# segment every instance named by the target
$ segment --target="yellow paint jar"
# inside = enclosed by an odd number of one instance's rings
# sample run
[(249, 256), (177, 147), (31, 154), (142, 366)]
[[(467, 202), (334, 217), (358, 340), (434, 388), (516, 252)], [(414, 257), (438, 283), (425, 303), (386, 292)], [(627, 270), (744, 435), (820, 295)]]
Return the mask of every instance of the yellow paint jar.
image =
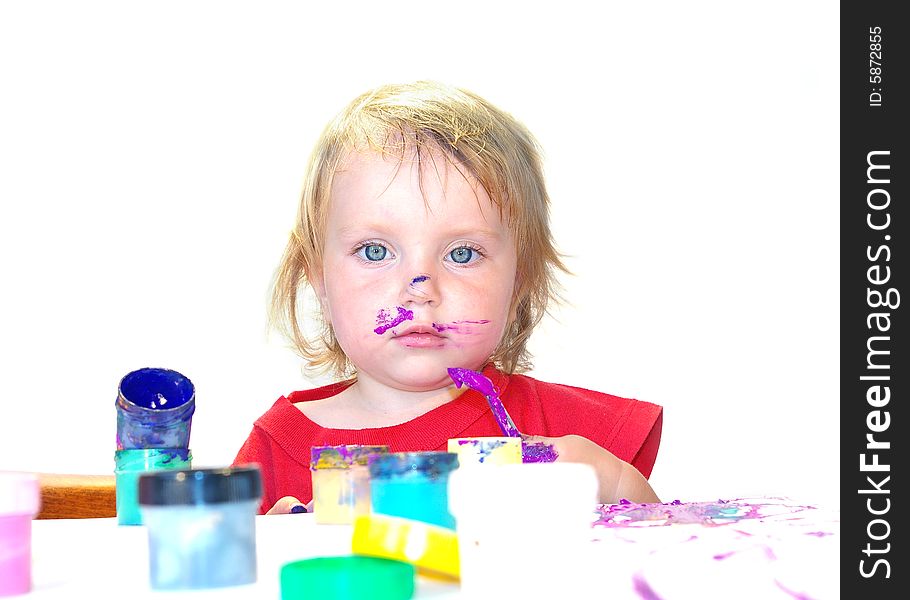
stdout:
[(499, 464), (522, 464), (522, 443), (520, 437), (477, 437), (475, 438), (457, 438), (449, 439), (447, 448), (449, 452), (458, 454), (459, 465), (464, 466)]
[(372, 445), (338, 445), (336, 446), (315, 446), (311, 448), (311, 470), (314, 506), (314, 516), (317, 523), (330, 524), (352, 524), (356, 515), (369, 514), (371, 502), (370, 493), (370, 477), (367, 464), (370, 457), (389, 453), (388, 446)]

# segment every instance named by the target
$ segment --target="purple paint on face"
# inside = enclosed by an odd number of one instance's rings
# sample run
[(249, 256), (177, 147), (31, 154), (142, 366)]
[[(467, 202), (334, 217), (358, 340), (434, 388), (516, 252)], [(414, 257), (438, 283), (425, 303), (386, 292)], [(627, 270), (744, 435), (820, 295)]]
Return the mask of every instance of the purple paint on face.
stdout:
[(466, 334), (473, 332), (470, 327), (464, 327), (467, 325), (486, 324), (490, 322), (489, 320), (464, 320), (462, 321), (456, 321), (449, 323), (433, 323), (432, 326), (436, 331), (441, 332), (449, 330), (455, 330), (457, 333)]
[(407, 320), (414, 320), (414, 315), (412, 311), (399, 306), (397, 308), (397, 314), (393, 317), (389, 311), (385, 309), (380, 309), (377, 315), (376, 321), (379, 326), (374, 329), (375, 333), (380, 335)]
[(504, 436), (511, 437), (522, 437), (520, 433), (499, 398), (499, 392), (488, 378), (478, 372), (461, 368), (448, 368), (448, 374), (459, 389), (463, 384), (485, 396)]
[(430, 278), (429, 276), (425, 275), (421, 275), (416, 277), (411, 281), (411, 285), (429, 280)]

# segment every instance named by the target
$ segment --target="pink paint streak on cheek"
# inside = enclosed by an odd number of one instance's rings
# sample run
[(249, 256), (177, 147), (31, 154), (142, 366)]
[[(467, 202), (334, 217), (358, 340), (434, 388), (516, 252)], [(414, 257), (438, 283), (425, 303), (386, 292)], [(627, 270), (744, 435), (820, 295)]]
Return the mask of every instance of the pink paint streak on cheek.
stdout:
[(373, 330), (376, 334), (381, 335), (390, 329), (400, 324), (405, 321), (415, 319), (412, 311), (399, 306), (394, 309), (397, 312), (393, 315), (391, 310), (384, 309), (380, 309), (377, 314), (376, 321), (378, 326)]
[(464, 320), (460, 321), (454, 321), (450, 323), (433, 323), (432, 326), (437, 332), (452, 331), (459, 334), (470, 334), (474, 333), (473, 325), (483, 325), (491, 322), (488, 320)]

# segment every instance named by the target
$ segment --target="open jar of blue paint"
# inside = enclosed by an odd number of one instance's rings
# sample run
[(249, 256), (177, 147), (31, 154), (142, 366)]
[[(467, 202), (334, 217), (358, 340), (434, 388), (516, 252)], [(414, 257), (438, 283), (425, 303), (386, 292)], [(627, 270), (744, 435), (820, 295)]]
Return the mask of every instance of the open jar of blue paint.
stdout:
[(369, 463), (372, 512), (416, 520), (454, 529), (455, 521), (448, 509), (448, 482), (450, 473), (458, 467), (458, 457), (456, 453), (442, 452), (401, 452), (371, 457)]
[(192, 418), (195, 408), (195, 388), (189, 378), (174, 370), (159, 368), (144, 368), (130, 372), (121, 379), (116, 400), (117, 418), (117, 449), (172, 448), (188, 449)]
[(151, 588), (158, 590), (178, 590), (216, 588), (254, 583), (256, 579), (255, 515), (261, 498), (261, 480), (259, 468), (254, 465), (234, 468), (155, 471), (139, 478), (139, 501), (142, 519), (148, 530)]

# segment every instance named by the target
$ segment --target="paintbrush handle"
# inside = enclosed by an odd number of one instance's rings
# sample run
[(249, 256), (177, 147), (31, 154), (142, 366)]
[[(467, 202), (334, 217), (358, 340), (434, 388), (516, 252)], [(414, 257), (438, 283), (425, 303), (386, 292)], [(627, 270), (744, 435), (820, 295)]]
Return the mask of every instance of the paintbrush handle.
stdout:
[(519, 431), (497, 395), (487, 395), (486, 398), (490, 406), (500, 428), (504, 436), (511, 437), (522, 437)]

